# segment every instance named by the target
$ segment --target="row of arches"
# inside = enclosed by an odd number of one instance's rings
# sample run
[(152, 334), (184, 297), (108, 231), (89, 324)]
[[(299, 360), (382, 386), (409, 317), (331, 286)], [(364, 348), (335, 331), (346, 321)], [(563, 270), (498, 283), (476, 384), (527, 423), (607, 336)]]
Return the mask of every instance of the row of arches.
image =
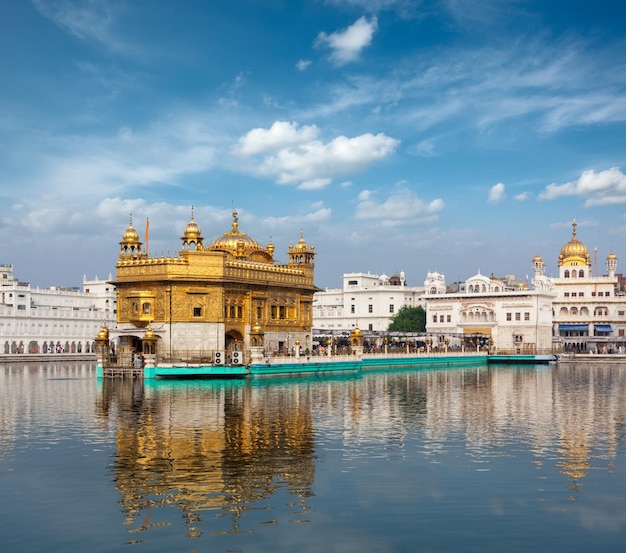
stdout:
[(40, 345), (39, 341), (33, 340), (25, 344), (23, 340), (17, 341), (10, 341), (6, 340), (2, 346), (2, 352), (5, 354), (22, 354), (26, 353), (33, 354), (76, 353), (95, 353), (95, 341), (67, 341), (63, 342), (58, 340), (43, 341)]
[[(569, 308), (565, 306), (562, 306), (559, 311), (559, 316), (565, 317), (570, 316), (576, 317), (580, 316), (585, 317), (589, 316), (590, 314), (588, 307), (584, 306), (579, 308), (575, 306)], [(598, 306), (594, 308), (593, 315), (595, 317), (604, 317), (608, 316), (609, 312), (608, 307), (604, 306)]]
[(564, 274), (564, 278), (584, 278), (585, 276), (585, 272), (582, 268), (578, 270), (574, 269), (572, 270), (565, 270), (563, 274)]
[(463, 323), (468, 322), (495, 322), (495, 312), (492, 310), (482, 309), (479, 311), (461, 311), (461, 320)]

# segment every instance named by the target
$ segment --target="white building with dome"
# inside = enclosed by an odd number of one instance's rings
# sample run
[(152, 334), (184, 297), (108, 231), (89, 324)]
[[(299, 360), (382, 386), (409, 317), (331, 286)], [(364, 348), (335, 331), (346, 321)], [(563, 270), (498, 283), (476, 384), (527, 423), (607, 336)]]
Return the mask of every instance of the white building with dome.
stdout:
[(327, 289), (315, 293), (313, 301), (313, 328), (319, 333), (328, 332), (332, 333), (349, 332), (356, 327), (364, 331), (382, 332), (387, 330), (393, 316), (404, 306), (411, 307), (423, 306), (421, 299), (424, 290), (424, 286), (408, 286), (404, 271), (391, 276), (360, 272), (343, 274), (343, 288)]
[(543, 354), (552, 352), (552, 302), (555, 296), (554, 286), (548, 278), (541, 276), (537, 281), (533, 280), (533, 289), (529, 289), (524, 283), (513, 285), (509, 281), (483, 275), (479, 272), (460, 286), (460, 292), (446, 293), (445, 277), (438, 273), (428, 273), (424, 286), (425, 292), (423, 297), (426, 308), (426, 329), (432, 344), (440, 347), (457, 346), (466, 351), (483, 350), (501, 354)]
[[(553, 279), (556, 291), (556, 296), (553, 303), (553, 332), (556, 342), (567, 351), (602, 353), (623, 350), (626, 345), (626, 298), (619, 290), (617, 271), (617, 256), (611, 251), (606, 258), (605, 264), (606, 274), (602, 275), (597, 274), (595, 258), (598, 252), (594, 251), (593, 265), (588, 248), (577, 238), (577, 224), (575, 219), (572, 224), (572, 238), (562, 247), (558, 260), (559, 276)], [(535, 278), (544, 274), (544, 262), (538, 254), (533, 260)]]

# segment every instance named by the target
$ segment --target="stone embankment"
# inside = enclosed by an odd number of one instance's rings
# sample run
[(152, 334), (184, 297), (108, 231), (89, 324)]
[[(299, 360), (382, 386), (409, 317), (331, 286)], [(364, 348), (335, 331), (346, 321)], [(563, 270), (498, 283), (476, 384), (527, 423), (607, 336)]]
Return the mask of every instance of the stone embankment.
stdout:
[(558, 359), (558, 366), (600, 366), (604, 365), (617, 366), (622, 366), (626, 367), (626, 354), (561, 354)]

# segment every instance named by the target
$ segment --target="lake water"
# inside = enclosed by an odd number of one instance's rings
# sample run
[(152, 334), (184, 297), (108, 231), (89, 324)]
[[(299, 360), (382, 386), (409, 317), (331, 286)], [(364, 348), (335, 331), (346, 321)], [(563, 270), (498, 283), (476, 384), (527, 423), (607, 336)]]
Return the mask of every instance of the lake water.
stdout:
[(0, 365), (0, 541), (2, 553), (25, 552), (319, 552), (616, 552), (626, 548), (626, 368), (504, 367), (372, 372), (342, 377), (225, 381), (147, 382), (97, 381), (93, 364)]

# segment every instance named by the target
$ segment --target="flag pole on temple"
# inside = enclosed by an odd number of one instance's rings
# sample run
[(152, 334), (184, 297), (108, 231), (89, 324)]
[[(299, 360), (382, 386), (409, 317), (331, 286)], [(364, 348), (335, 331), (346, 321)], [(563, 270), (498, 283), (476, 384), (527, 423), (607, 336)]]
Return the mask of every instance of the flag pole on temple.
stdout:
[(149, 220), (147, 217), (146, 219), (145, 237), (146, 243), (146, 249), (145, 247), (146, 252), (146, 256), (148, 255), (148, 251), (149, 233)]

